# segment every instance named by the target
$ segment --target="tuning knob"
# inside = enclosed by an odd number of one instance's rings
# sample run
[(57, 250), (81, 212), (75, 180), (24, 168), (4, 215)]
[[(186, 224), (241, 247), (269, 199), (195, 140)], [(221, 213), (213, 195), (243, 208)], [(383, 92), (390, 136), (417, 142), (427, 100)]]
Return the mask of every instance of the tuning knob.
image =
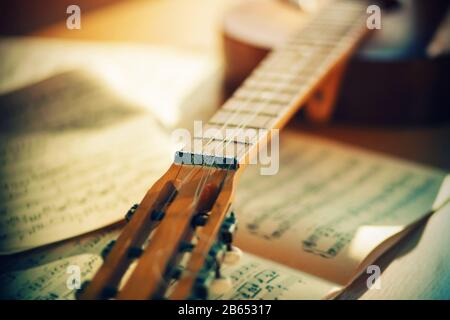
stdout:
[(229, 265), (233, 265), (237, 264), (240, 260), (242, 256), (242, 251), (238, 248), (234, 246), (229, 246), (228, 250), (225, 252), (223, 260), (223, 263)]
[(194, 228), (198, 226), (205, 226), (205, 225), (207, 221), (209, 216), (208, 214), (201, 213), (193, 216), (191, 223), (192, 227), (194, 227)]
[(92, 281), (87, 280), (85, 281), (81, 284), (80, 288), (75, 291), (75, 295), (76, 299), (80, 299), (80, 298), (82, 294), (83, 293), (84, 293), (87, 287), (91, 282)]
[(104, 261), (109, 254), (116, 242), (115, 240), (111, 240), (103, 249), (101, 253), (101, 254)]
[(221, 277), (215, 279), (211, 282), (210, 289), (210, 294), (215, 295), (222, 295), (226, 293), (232, 289), (232, 282), (230, 278), (228, 277)]
[(127, 222), (129, 222), (136, 211), (139, 205), (140, 204), (134, 204), (128, 211), (125, 216), (126, 223)]
[(154, 210), (151, 214), (151, 220), (156, 221), (160, 221), (164, 218), (165, 214), (165, 212), (160, 210)]
[(237, 227), (236, 216), (235, 218), (234, 212), (231, 212), (225, 219), (221, 226), (220, 236), (220, 240), (226, 244), (226, 245), (230, 245), (232, 243), (233, 239), (233, 235)]

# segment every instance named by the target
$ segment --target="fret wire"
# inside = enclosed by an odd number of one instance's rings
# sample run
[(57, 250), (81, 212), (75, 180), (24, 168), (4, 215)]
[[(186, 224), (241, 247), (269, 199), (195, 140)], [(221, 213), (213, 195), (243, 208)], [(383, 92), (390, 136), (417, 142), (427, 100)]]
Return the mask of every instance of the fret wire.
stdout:
[[(335, 50), (332, 50), (329, 55), (330, 59), (329, 59), (323, 63), (323, 66), (328, 65), (329, 60), (332, 60), (337, 57), (340, 56), (340, 51), (344, 51), (346, 49), (347, 45), (341, 45), (342, 48), (338, 45)], [(323, 72), (322, 69), (326, 69), (323, 67), (322, 68), (318, 68), (317, 74)], [(243, 155), (240, 155), (241, 157), (238, 155), (238, 161), (242, 157), (245, 156), (245, 152)], [(350, 29), (350, 30), (348, 33), (352, 31), (357, 28), (352, 28), (354, 29)], [(280, 114), (279, 118), (283, 117), (282, 116), (282, 114)], [(362, 32), (357, 30), (359, 34), (360, 32)], [(315, 77), (315, 76), (316, 75), (312, 76)], [(355, 31), (354, 33), (356, 33)], [(346, 44), (345, 42), (344, 44)], [(336, 52), (337, 50), (337, 54)]]
[(260, 129), (266, 129), (266, 128), (258, 126), (255, 126), (247, 124), (235, 124), (223, 122), (219, 122), (209, 121), (208, 124), (210, 124), (222, 126), (226, 124), (228, 127), (232, 128), (236, 128), (253, 129), (257, 130)]
[[(246, 144), (250, 145), (256, 143), (257, 135), (257, 129), (248, 129), (224, 128), (220, 126), (212, 124), (207, 124), (205, 128), (202, 136), (195, 136), (194, 139), (208, 139), (212, 137), (214, 140), (221, 141), (219, 140), (228, 141), (233, 140), (237, 142), (237, 143)], [(219, 132), (220, 136), (224, 138), (221, 139), (218, 138), (217, 132)], [(265, 129), (258, 129), (258, 131), (265, 131)], [(209, 131), (213, 130), (212, 135)]]
[(231, 108), (227, 108), (223, 107), (222, 110), (230, 112), (237, 112), (243, 114), (254, 114), (262, 116), (273, 117), (277, 117), (279, 113), (271, 112), (264, 111), (260, 112), (255, 112), (251, 110), (248, 110), (236, 108), (235, 109)]

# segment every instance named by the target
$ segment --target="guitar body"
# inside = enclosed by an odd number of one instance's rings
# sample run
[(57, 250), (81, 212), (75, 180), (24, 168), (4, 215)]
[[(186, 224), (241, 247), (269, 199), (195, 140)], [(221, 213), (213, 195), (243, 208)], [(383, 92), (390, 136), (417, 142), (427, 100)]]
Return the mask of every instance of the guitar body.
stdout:
[[(449, 2), (443, 1), (429, 1), (412, 0), (402, 1), (382, 9), (382, 28), (373, 32), (371, 36), (349, 61), (343, 63), (332, 71), (328, 79), (324, 80), (316, 98), (312, 98), (303, 109), (309, 119), (315, 122), (328, 121), (332, 116), (335, 121), (371, 124), (420, 124), (441, 122), (450, 120), (450, 91), (446, 87), (450, 81), (450, 57), (448, 53), (435, 57), (427, 56), (427, 49), (445, 14)], [(250, 1), (230, 11), (224, 21), (223, 32), (226, 69), (226, 79), (225, 90), (229, 95), (235, 90), (267, 53), (284, 41), (290, 32), (306, 24), (311, 14), (280, 0)]]

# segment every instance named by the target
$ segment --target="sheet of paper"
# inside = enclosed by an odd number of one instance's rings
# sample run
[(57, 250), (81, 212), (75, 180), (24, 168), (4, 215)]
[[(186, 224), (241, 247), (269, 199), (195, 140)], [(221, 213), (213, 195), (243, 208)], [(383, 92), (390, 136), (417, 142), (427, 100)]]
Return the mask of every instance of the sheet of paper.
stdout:
[(0, 253), (4, 254), (21, 251), (78, 235), (100, 228), (120, 220), (133, 203), (139, 203), (145, 193), (170, 165), (173, 155), (170, 138), (166, 130), (152, 116), (117, 96), (95, 77), (76, 71), (57, 75), (19, 90), (0, 96), (0, 174), (2, 181), (0, 213)]
[(89, 280), (102, 263), (102, 260), (100, 256), (89, 254), (84, 254), (60, 260), (40, 266), (22, 271), (13, 272), (0, 275), (0, 298), (12, 300), (71, 300), (75, 299), (75, 294), (74, 283), (71, 278), (74, 274), (73, 267), (79, 268), (80, 281)]
[(90, 43), (32, 38), (0, 38), (0, 142), (0, 174), (2, 185), (0, 192), (0, 254), (21, 251), (64, 239), (97, 229), (122, 219), (129, 207), (140, 200), (156, 179), (160, 177), (172, 162), (173, 152), (169, 135), (172, 127), (190, 119), (215, 108), (218, 100), (220, 65), (214, 59), (196, 54), (182, 53), (174, 49), (149, 46)]
[(125, 101), (151, 112), (161, 123), (170, 128), (181, 126), (192, 126), (192, 120), (205, 118), (216, 109), (220, 101), (222, 66), (216, 57), (198, 53), (182, 52), (174, 48), (140, 44), (130, 44), (72, 41), (59, 40), (46, 38), (23, 37), (17, 38), (0, 38), (0, 94), (6, 93), (68, 71), (81, 70), (93, 74)]
[(106, 245), (117, 238), (122, 228), (123, 224), (116, 225), (60, 242), (10, 256), (0, 256), (0, 299), (75, 299), (75, 290), (67, 286), (67, 282), (71, 274), (68, 269), (70, 265), (79, 267), (81, 283), (91, 278), (102, 264), (101, 253)]
[(376, 248), (386, 240), (402, 231), (406, 227), (429, 213), (444, 177), (443, 172), (374, 154), (306, 135), (288, 133), (281, 136), (280, 171), (274, 176), (261, 176), (257, 167), (248, 168), (240, 182), (236, 195), (235, 207), (240, 227), (237, 236), (237, 245), (244, 250), (342, 285), (346, 284), (354, 277), (360, 263)]
[(158, 130), (156, 124), (148, 117), (138, 117), (116, 126), (96, 132), (39, 133), (17, 137), (1, 137), (2, 153), (0, 170), (5, 188), (1, 191), (2, 199), (0, 221), (0, 252), (7, 253), (20, 251), (68, 238), (97, 229), (121, 220), (132, 204), (139, 203), (145, 193), (170, 165), (172, 158), (172, 150), (168, 149), (170, 142), (168, 138)]
[(219, 296), (212, 296), (211, 299), (252, 300), (267, 300), (322, 299), (340, 288), (335, 284), (308, 274), (287, 267), (269, 260), (258, 257), (246, 252), (239, 263), (235, 266), (223, 266), (222, 272), (224, 276), (229, 276), (233, 284), (231, 291)]
[(19, 271), (41, 266), (49, 263), (68, 258), (78, 255), (85, 254), (101, 255), (102, 250), (113, 240), (117, 239), (124, 223), (119, 223), (114, 225), (69, 239), (23, 252), (12, 255), (0, 256), (0, 273)]
[[(70, 275), (66, 270), (71, 265), (80, 266), (81, 276), (81, 281), (89, 280), (95, 273), (101, 264), (100, 254), (103, 249), (111, 240), (116, 240), (123, 225), (117, 225), (55, 244), (25, 252), (9, 257), (0, 257), (0, 298), (19, 299), (75, 299), (74, 290), (65, 285)], [(210, 296), (214, 299), (321, 299), (338, 289), (337, 285), (279, 264), (244, 252), (242, 259), (234, 266), (223, 265), (222, 270), (222, 275), (230, 277), (233, 284), (232, 290), (220, 296)]]
[[(23, 267), (28, 262), (41, 258), (40, 264), (34, 267), (22, 270), (11, 271), (0, 274), (0, 299), (75, 299), (75, 288), (66, 285), (71, 278), (70, 266), (80, 267), (80, 282), (90, 280), (101, 265), (102, 261), (99, 255), (91, 252), (98, 250), (101, 246), (90, 247), (89, 253), (71, 255), (80, 249), (80, 244), (74, 244), (73, 240), (69, 240), (72, 249), (57, 260), (50, 260), (60, 254), (63, 247), (47, 250), (47, 254), (33, 255), (17, 260)], [(324, 280), (258, 257), (245, 253), (239, 263), (235, 266), (223, 266), (222, 275), (230, 277), (233, 285), (229, 292), (222, 295), (212, 295), (210, 299), (260, 300), (321, 299), (338, 289), (337, 285)], [(84, 239), (85, 244), (94, 242), (95, 237), (91, 236)], [(112, 239), (115, 235), (113, 231), (107, 236), (103, 235), (102, 239)]]
[(363, 274), (341, 295), (340, 299), (444, 299), (450, 299), (450, 252), (447, 247), (450, 242), (450, 205), (449, 203), (431, 216), (429, 220), (406, 237), (397, 245), (376, 261), (382, 271), (379, 280), (379, 286), (368, 290), (366, 284), (369, 274)]

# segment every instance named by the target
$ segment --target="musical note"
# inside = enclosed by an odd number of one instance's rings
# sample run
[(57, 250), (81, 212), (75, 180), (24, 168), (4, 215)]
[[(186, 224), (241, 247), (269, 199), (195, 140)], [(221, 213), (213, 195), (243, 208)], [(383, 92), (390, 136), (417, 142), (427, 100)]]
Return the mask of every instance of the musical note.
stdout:
[(81, 281), (89, 280), (100, 266), (102, 261), (98, 255), (84, 254), (68, 258), (63, 259), (40, 266), (28, 269), (24, 271), (18, 271), (6, 273), (0, 275), (0, 299), (19, 299), (48, 300), (75, 299), (75, 289), (68, 288), (67, 283), (68, 275), (66, 271), (69, 266), (74, 265), (79, 267), (81, 271)]
[(134, 45), (105, 45), (45, 39), (8, 38), (0, 40), (0, 140), (0, 174), (2, 185), (0, 192), (0, 255), (22, 251), (98, 229), (120, 220), (131, 205), (139, 201), (155, 180), (159, 178), (173, 160), (173, 153), (169, 129), (184, 123), (190, 125), (192, 118), (217, 106), (219, 85), (219, 65), (215, 59), (194, 54), (185, 54), (173, 49)]
[(214, 299), (233, 299), (237, 300), (248, 299), (256, 300), (285, 299), (299, 299), (303, 298), (312, 299), (320, 299), (336, 288), (336, 284), (328, 282), (297, 270), (292, 269), (269, 260), (246, 253), (245, 253), (238, 265), (233, 267), (227, 266), (222, 266), (222, 275), (230, 277), (234, 286), (230, 291), (222, 295), (210, 297)]

